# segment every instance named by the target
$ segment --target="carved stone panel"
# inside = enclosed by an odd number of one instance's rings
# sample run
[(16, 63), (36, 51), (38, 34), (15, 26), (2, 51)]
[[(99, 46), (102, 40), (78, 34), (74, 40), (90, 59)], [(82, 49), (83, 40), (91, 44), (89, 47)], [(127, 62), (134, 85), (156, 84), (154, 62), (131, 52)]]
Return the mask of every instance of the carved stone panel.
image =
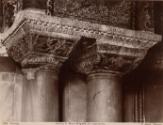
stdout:
[(117, 1), (99, 0), (47, 0), (47, 14), (50, 15), (63, 17), (76, 18), (80, 20), (84, 20), (83, 19), (90, 22), (106, 24), (123, 27), (129, 28), (130, 27), (131, 15), (131, 4), (132, 2), (124, 0), (122, 1)]

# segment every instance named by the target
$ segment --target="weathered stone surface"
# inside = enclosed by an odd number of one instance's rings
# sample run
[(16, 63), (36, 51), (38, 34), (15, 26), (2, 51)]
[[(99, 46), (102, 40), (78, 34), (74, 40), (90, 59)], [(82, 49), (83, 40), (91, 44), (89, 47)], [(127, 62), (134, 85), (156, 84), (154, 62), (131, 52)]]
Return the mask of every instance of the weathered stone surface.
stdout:
[(22, 109), (23, 106), (22, 105), (23, 85), (24, 87), (24, 77), (21, 73), (19, 67), (17, 67), (13, 61), (7, 57), (1, 57), (0, 60), (0, 93), (1, 91), (0, 98), (0, 121), (21, 121)]
[(22, 117), (22, 121), (27, 121), (46, 122), (50, 122), (59, 121), (59, 106), (58, 83), (58, 77), (54, 70), (50, 69), (52, 70), (40, 70), (35, 73), (35, 79), (30, 79), (24, 86), (23, 102), (22, 102), (24, 107), (22, 113), (23, 113)]
[(54, 16), (67, 17), (82, 20), (84, 19), (86, 21), (97, 23), (110, 25), (122, 27), (130, 28), (131, 20), (131, 4), (132, 2), (124, 0), (122, 1), (116, 1), (98, 0), (68, 0), (70, 1), (62, 0), (48, 0), (47, 3), (47, 14)]
[[(61, 64), (67, 59), (73, 48), (76, 44), (79, 37), (62, 33), (61, 34), (59, 29), (54, 31), (52, 30), (48, 31), (53, 27), (50, 26), (55, 26), (55, 29), (57, 25), (53, 24), (56, 22), (51, 17), (47, 16), (50, 20), (47, 20), (46, 15), (37, 11), (23, 11), (25, 12), (20, 12), (20, 14), (18, 14), (17, 18), (14, 24), (11, 28), (8, 33), (6, 32), (3, 34), (4, 38), (6, 33), (6, 42), (4, 42), (5, 45), (7, 49), (9, 56), (11, 56), (15, 61), (20, 63), (23, 67), (27, 67), (31, 66), (34, 67), (38, 65), (42, 65), (44, 66), (46, 64), (53, 65), (53, 67), (60, 67)], [(16, 32), (12, 30), (17, 29)], [(49, 27), (45, 27), (45, 25), (47, 26)]]
[[(137, 32), (120, 28), (113, 27), (104, 25), (94, 24), (87, 22), (69, 19), (66, 18), (52, 17), (45, 15), (43, 12), (34, 10), (26, 10), (22, 11), (18, 14), (14, 24), (9, 30), (2, 34), (4, 36), (1, 39), (6, 47), (9, 54), (15, 61), (21, 63), (21, 65), (25, 67), (29, 65), (35, 66), (36, 65), (43, 65), (46, 63), (58, 65), (66, 60), (69, 56), (74, 47), (81, 37), (86, 37), (96, 39), (96, 44), (92, 48), (96, 48), (97, 52), (104, 54), (99, 54), (101, 59), (104, 58), (109, 57), (116, 59), (118, 63), (119, 59), (124, 61), (123, 65), (118, 68), (122, 68), (125, 63), (137, 63), (145, 56), (146, 50), (158, 42), (162, 37), (155, 35), (151, 33)], [(118, 53), (123, 56), (117, 58), (115, 53)], [(127, 62), (125, 61), (127, 57)], [(85, 44), (85, 42), (82, 43)]]
[(1, 22), (0, 20), (1, 23), (0, 26), (0, 32), (4, 32), (5, 31), (13, 24), (15, 17), (16, 13), (22, 8), (22, 0), (2, 0), (0, 3), (1, 4), (0, 7), (0, 14), (1, 12), (0, 17)]
[(122, 91), (121, 87), (120, 80), (117, 76), (114, 76), (114, 74), (104, 73), (100, 72), (102, 73), (95, 73), (88, 76), (88, 106), (87, 121), (92, 122), (122, 122)]
[(148, 1), (143, 1), (139, 2), (134, 2), (136, 3), (135, 6), (135, 29), (137, 30), (141, 30), (154, 32), (154, 2)]
[(45, 10), (46, 8), (46, 1), (48, 0), (22, 0), (23, 7), (21, 8), (24, 9), (32, 8), (35, 9), (41, 9)]
[[(103, 72), (120, 73), (124, 74), (129, 72), (136, 68), (141, 62), (144, 58), (149, 48), (156, 44), (157, 42), (161, 40), (161, 37), (157, 36), (156, 37), (158, 38), (154, 39), (142, 38), (141, 35), (135, 37), (135, 34), (140, 33), (140, 32), (131, 33), (131, 31), (123, 29), (123, 32), (119, 33), (118, 32), (118, 27), (114, 32), (114, 34), (109, 34), (109, 36), (105, 36), (101, 38), (98, 38), (94, 39), (86, 37), (80, 40), (79, 47), (73, 52), (74, 54), (72, 57), (72, 61), (73, 67), (76, 71), (81, 72), (85, 74), (89, 74), (95, 72)], [(155, 36), (152, 32), (149, 36)], [(156, 43), (156, 39), (158, 40)]]
[(7, 57), (8, 56), (6, 48), (4, 45), (0, 44), (0, 56), (3, 57)]
[(78, 74), (70, 72), (65, 72), (65, 70), (64, 70), (61, 78), (64, 84), (63, 89), (63, 121), (68, 122), (86, 122), (87, 120), (87, 86), (86, 82), (84, 78), (81, 74)]

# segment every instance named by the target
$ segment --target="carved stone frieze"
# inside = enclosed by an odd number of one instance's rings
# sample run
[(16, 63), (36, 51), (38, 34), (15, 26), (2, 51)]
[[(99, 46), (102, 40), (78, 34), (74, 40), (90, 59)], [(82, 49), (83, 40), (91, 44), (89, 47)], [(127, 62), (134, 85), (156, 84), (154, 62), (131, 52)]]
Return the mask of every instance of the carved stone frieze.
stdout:
[[(93, 65), (95, 67), (102, 66), (106, 69), (111, 69), (123, 72), (125, 66), (134, 63), (138, 64), (144, 57), (148, 49), (154, 45), (161, 40), (161, 36), (157, 35), (153, 33), (137, 31), (129, 30), (121, 28), (81, 21), (75, 19), (67, 18), (54, 17), (46, 15), (44, 12), (36, 10), (25, 10), (18, 13), (14, 23), (10, 29), (2, 34), (1, 42), (5, 45), (10, 56), (16, 61), (20, 63), (24, 67), (39, 65), (44, 65), (48, 63), (58, 65), (61, 61), (61, 63), (68, 59), (70, 55), (74, 55), (71, 53), (79, 40), (82, 44), (80, 48), (76, 53), (80, 53), (80, 49), (83, 53), (78, 55), (75, 59), (80, 62), (84, 58), (88, 60), (92, 59), (92, 54), (95, 55), (93, 63), (96, 62), (98, 63)], [(83, 41), (82, 38), (90, 38), (87, 42), (87, 40)], [(118, 64), (119, 61), (123, 62), (122, 64)], [(129, 65), (127, 69), (131, 69)], [(105, 60), (109, 58), (111, 60)], [(118, 65), (118, 68), (114, 67)]]
[(109, 72), (117, 74), (123, 73), (124, 74), (132, 70), (137, 66), (139, 65), (139, 64), (142, 60), (142, 58), (139, 59), (139, 60), (135, 58), (131, 57), (125, 57), (117, 55), (102, 54), (100, 55), (99, 53), (98, 57), (91, 58), (91, 57), (86, 59), (86, 60), (83, 61), (85, 62), (79, 62), (80, 65), (77, 65), (80, 67), (76, 69), (81, 69), (78, 71), (86, 74), (88, 74), (98, 72)]

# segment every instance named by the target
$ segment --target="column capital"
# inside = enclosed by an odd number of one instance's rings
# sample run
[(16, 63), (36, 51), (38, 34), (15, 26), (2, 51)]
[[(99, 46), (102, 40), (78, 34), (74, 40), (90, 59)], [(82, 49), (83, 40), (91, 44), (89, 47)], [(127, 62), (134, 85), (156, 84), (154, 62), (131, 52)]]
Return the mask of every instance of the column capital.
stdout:
[[(73, 60), (76, 68), (82, 72), (86, 73), (106, 71), (117, 73), (125, 73), (135, 68), (139, 64), (146, 54), (148, 49), (154, 45), (161, 40), (161, 36), (149, 32), (135, 31), (122, 28), (114, 27), (106, 25), (102, 25), (93, 23), (66, 18), (54, 17), (46, 15), (44, 12), (37, 10), (28, 10), (30, 9), (21, 11), (17, 15), (15, 21), (13, 25), (9, 30), (2, 34), (1, 33), (2, 37), (0, 39), (7, 49), (8, 53), (14, 60), (22, 65), (22, 67), (28, 67), (47, 64), (52, 64), (57, 65), (61, 64), (71, 56), (75, 52), (77, 56)], [(78, 51), (74, 51), (74, 47), (78, 44), (82, 43)], [(83, 53), (79, 53), (80, 49), (82, 49)]]
[[(2, 37), (0, 38), (2, 42), (5, 46), (7, 50), (9, 56), (11, 57), (23, 67), (21, 68), (26, 68), (30, 67), (37, 68), (46, 67), (47, 69), (47, 65), (53, 65), (54, 70), (54, 66), (58, 73), (58, 69), (62, 64), (65, 60), (67, 60), (72, 50), (80, 38), (80, 37), (81, 36), (68, 34), (61, 32), (62, 30), (61, 24), (55, 24), (58, 20), (53, 19), (46, 15), (41, 11), (36, 10), (25, 10), (27, 11), (22, 11), (17, 15), (14, 23), (10, 29), (2, 34)], [(45, 18), (49, 18), (48, 20)]]
[[(125, 34), (120, 34), (116, 32), (108, 37), (104, 37), (99, 39), (93, 39), (87, 38), (81, 39), (81, 45), (80, 43), (81, 50), (80, 54), (76, 55), (73, 56), (71, 60), (72, 60), (72, 68), (74, 69), (78, 72), (86, 74), (101, 73), (110, 73), (114, 75), (122, 75), (127, 73), (135, 69), (142, 61), (147, 53), (148, 50), (158, 42), (161, 41), (161, 36), (158, 36), (152, 33), (151, 32), (151, 36), (156, 37), (157, 37), (157, 40), (151, 39), (145, 39), (141, 38), (141, 35), (136, 38), (135, 39), (135, 34), (140, 32), (138, 31), (133, 31), (133, 32), (132, 36), (128, 31), (124, 29)], [(77, 51), (73, 53), (77, 53), (78, 49)], [(149, 32), (145, 32), (143, 33), (147, 33)]]

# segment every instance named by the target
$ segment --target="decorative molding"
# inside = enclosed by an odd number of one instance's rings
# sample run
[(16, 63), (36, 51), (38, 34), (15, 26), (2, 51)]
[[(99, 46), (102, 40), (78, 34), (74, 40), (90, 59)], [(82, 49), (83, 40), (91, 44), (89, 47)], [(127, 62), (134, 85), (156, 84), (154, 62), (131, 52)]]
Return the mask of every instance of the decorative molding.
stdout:
[[(43, 12), (39, 10), (25, 10), (20, 12), (19, 12), (12, 27), (6, 32), (1, 35), (3, 36), (1, 39), (2, 43), (5, 45), (10, 56), (20, 63), (25, 67), (29, 65), (43, 65), (51, 61), (58, 64), (68, 59), (75, 46), (79, 40), (82, 41), (81, 37), (82, 38), (90, 38), (94, 40), (90, 44), (90, 40), (82, 42), (84, 44), (81, 46), (85, 47), (84, 54), (80, 55), (80, 59), (76, 58), (74, 60), (78, 61), (84, 58), (88, 60), (84, 65), (89, 67), (93, 66), (94, 68), (99, 69), (96, 67), (102, 66), (104, 70), (109, 70), (125, 72), (132, 68), (134, 63), (135, 65), (139, 64), (146, 54), (148, 49), (154, 45), (159, 41), (161, 41), (161, 36), (150, 32), (146, 32), (136, 31), (115, 27), (105, 25), (101, 25), (93, 23), (67, 18), (53, 17), (47, 15)], [(92, 65), (86, 63), (92, 63), (96, 63)], [(124, 66), (128, 67), (125, 71)], [(88, 58), (84, 57), (88, 54)], [(123, 62), (120, 65), (119, 61)], [(95, 56), (89, 55), (91, 53)], [(93, 49), (95, 51), (90, 51)], [(133, 65), (130, 67), (129, 65)]]
[(2, 34), (3, 36), (1, 40), (2, 42), (6, 44), (11, 40), (7, 40), (10, 39), (15, 35), (21, 35), (25, 34), (20, 32), (29, 32), (27, 31), (33, 32), (39, 34), (43, 34), (49, 36), (67, 37), (71, 37), (73, 38), (74, 36), (79, 37), (83, 36), (84, 37), (100, 39), (104, 38), (108, 39), (109, 38), (114, 40), (115, 39), (119, 39), (120, 41), (119, 42), (123, 44), (123, 42), (128, 41), (127, 45), (128, 44), (130, 44), (133, 46), (137, 45), (142, 41), (146, 44), (145, 46), (149, 45), (150, 46), (161, 39), (161, 36), (154, 34), (150, 32), (139, 31), (135, 31), (122, 28), (114, 27), (106, 25), (101, 25), (93, 23), (83, 21), (79, 21), (74, 19), (66, 18), (53, 17), (45, 15), (44, 13), (38, 10), (26, 10), (19, 12), (15, 21), (13, 25), (9, 30)]
[(52, 37), (45, 36), (31, 33), (28, 33), (23, 37), (17, 40), (18, 41), (13, 41), (13, 43), (9, 46), (7, 48), (9, 55), (17, 62), (18, 62), (24, 67), (34, 66), (48, 64), (59, 65), (59, 64), (64, 62), (69, 56), (73, 48), (77, 41), (75, 40), (62, 38)]
[[(147, 53), (148, 49), (152, 47), (154, 45), (148, 46), (146, 46), (143, 41), (141, 41), (140, 39), (139, 44), (135, 44), (135, 46), (129, 45), (131, 44), (125, 44), (129, 42), (128, 41), (124, 41), (124, 44), (120, 43), (119, 39), (107, 39), (93, 40), (95, 41), (91, 43), (93, 44), (88, 46), (87, 42), (88, 44), (90, 40), (91, 39), (86, 38), (80, 41), (81, 42), (80, 47), (82, 48), (78, 54), (74, 55), (73, 56), (71, 59), (72, 68), (78, 72), (86, 74), (98, 73), (103, 72), (109, 73), (108, 72), (115, 74), (125, 74), (135, 69), (142, 61)], [(73, 52), (76, 53), (77, 53), (78, 49)]]
[(53, 72), (53, 76), (55, 72), (58, 76), (60, 69), (60, 68), (62, 65), (62, 63), (61, 63), (57, 65), (51, 64), (47, 64), (39, 66), (32, 68), (27, 67), (22, 69), (22, 71), (26, 77), (28, 81), (29, 80), (34, 80), (36, 77), (36, 73), (41, 70), (42, 71), (48, 71)]
[[(123, 47), (115, 46), (116, 49), (115, 52), (111, 45), (107, 44), (103, 45), (107, 47), (105, 47), (101, 48), (100, 47), (102, 44), (97, 44), (93, 46), (93, 48), (85, 51), (85, 54), (84, 52), (80, 53), (82, 54), (75, 57), (75, 55), (72, 60), (73, 64), (72, 68), (76, 70), (78, 72), (86, 74), (105, 72), (107, 73), (108, 72), (115, 74), (124, 74), (129, 72), (136, 68), (141, 62), (146, 54), (147, 52), (147, 50), (135, 49), (137, 50), (135, 50), (131, 48), (127, 48), (127, 51), (125, 47)], [(92, 51), (94, 52), (89, 52)]]
[(138, 89), (134, 91), (136, 92), (132, 95), (134, 108), (133, 117), (133, 121), (136, 122), (147, 122), (145, 121), (144, 106), (144, 88), (142, 87), (143, 88), (138, 88)]

